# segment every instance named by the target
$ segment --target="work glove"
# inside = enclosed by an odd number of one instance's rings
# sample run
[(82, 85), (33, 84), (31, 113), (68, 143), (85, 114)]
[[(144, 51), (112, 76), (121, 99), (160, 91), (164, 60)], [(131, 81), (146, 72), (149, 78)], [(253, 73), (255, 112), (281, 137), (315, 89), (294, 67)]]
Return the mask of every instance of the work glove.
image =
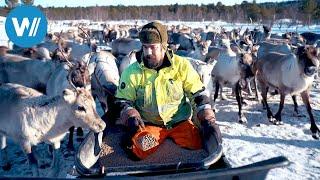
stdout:
[(123, 125), (125, 125), (131, 133), (132, 134), (134, 135), (137, 131), (140, 128), (138, 127), (144, 128), (145, 126), (139, 113), (135, 108), (130, 107), (130, 108), (127, 109), (120, 113), (120, 119)]
[(132, 138), (137, 132), (140, 128), (144, 128), (145, 127), (144, 123), (140, 117), (138, 117), (132, 116), (134, 117), (129, 117), (127, 121), (128, 125), (127, 128), (128, 126), (128, 131), (130, 134)]
[(208, 146), (206, 145), (211, 143), (207, 143), (213, 135), (215, 138), (218, 144), (221, 144), (222, 142), (222, 138), (220, 130), (218, 126), (215, 122), (215, 115), (212, 109), (205, 109), (200, 111), (199, 111), (197, 115), (199, 120), (201, 124), (201, 133), (204, 144), (204, 147), (208, 152), (209, 148)]
[(126, 126), (127, 127), (127, 131), (123, 137), (122, 138), (121, 146), (127, 154), (130, 159), (135, 161), (139, 160), (139, 158), (135, 156), (135, 155), (132, 151), (132, 146), (133, 144), (132, 139), (133, 137), (137, 132), (140, 128), (144, 128), (145, 127), (144, 122), (143, 122), (139, 113), (136, 109), (133, 108), (128, 110), (121, 114), (121, 118), (123, 118)]

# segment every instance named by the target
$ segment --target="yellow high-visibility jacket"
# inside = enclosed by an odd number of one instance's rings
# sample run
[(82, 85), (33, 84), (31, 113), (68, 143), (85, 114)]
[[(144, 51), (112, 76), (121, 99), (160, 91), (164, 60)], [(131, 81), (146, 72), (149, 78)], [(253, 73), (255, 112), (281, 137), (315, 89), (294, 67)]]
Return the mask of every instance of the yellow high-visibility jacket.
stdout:
[(116, 94), (116, 98), (128, 100), (132, 102), (134, 106), (139, 112), (143, 120), (158, 125), (163, 125), (168, 128), (171, 128), (173, 124), (174, 124), (187, 119), (191, 117), (192, 113), (192, 108), (190, 102), (186, 101), (186, 97), (193, 103), (195, 93), (204, 89), (204, 85), (201, 81), (199, 76), (187, 59), (173, 54), (166, 53), (167, 58), (170, 62), (170, 66), (162, 68), (158, 71), (145, 67), (142, 60), (136, 62), (130, 65), (122, 74), (120, 80), (120, 85), (117, 90)]

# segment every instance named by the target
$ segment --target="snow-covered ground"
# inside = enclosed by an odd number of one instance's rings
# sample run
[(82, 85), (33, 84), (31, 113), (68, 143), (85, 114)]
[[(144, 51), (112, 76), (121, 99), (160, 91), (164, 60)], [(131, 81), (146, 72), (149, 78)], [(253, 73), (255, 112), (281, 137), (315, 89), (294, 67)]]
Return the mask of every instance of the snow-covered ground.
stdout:
[[(213, 21), (215, 22), (209, 21), (197, 22), (177, 21), (161, 21), (165, 24), (170, 26), (173, 25), (184, 25), (193, 28), (201, 28), (205, 29), (208, 26), (212, 28), (218, 28), (222, 27), (227, 30), (231, 30), (235, 28), (240, 27), (243, 32), (247, 27), (251, 30), (255, 28), (260, 28), (262, 31), (262, 24), (257, 24), (237, 23), (233, 24), (222, 21)], [(272, 33), (298, 32), (300, 33), (310, 31), (317, 33), (320, 33), (320, 25), (316, 25), (304, 26), (302, 25), (290, 26), (290, 24), (274, 24), (272, 27)], [(121, 20), (123, 21), (91, 22), (90, 28), (96, 29), (100, 29), (103, 27), (99, 25), (105, 23), (111, 25), (135, 25), (142, 26), (150, 21), (146, 20)], [(69, 28), (67, 24), (73, 23), (74, 24), (81, 23), (85, 23), (90, 24), (90, 21), (86, 20), (75, 20), (73, 21), (49, 21), (48, 31), (60, 32), (61, 30), (65, 30)], [(72, 27), (75, 28), (77, 27)]]
[(8, 38), (6, 34), (5, 27), (4, 29), (5, 25), (5, 22), (6, 18), (1, 16), (0, 17), (0, 47), (1, 45), (8, 46)]
[[(267, 179), (320, 179), (320, 141), (311, 138), (309, 117), (300, 98), (298, 98), (299, 110), (304, 117), (295, 117), (293, 114), (293, 103), (289, 96), (286, 98), (285, 105), (282, 115), (284, 125), (276, 126), (269, 123), (266, 117), (266, 111), (262, 109), (262, 105), (256, 102), (250, 98), (246, 98), (248, 105), (244, 107), (244, 112), (248, 120), (248, 125), (242, 125), (237, 122), (237, 104), (235, 99), (231, 94), (231, 90), (227, 88), (223, 89), (227, 94), (229, 100), (217, 102), (218, 111), (216, 115), (223, 135), (223, 143), (224, 153), (227, 159), (233, 167), (238, 167), (262, 160), (282, 155), (288, 158), (291, 163), (288, 167), (274, 169), (269, 172)], [(31, 176), (31, 170), (29, 169), (27, 161), (20, 148), (11, 141), (8, 146), (9, 158), (13, 165), (11, 171), (4, 171), (0, 168), (0, 176), (22, 176), (24, 177)], [(316, 88), (312, 89), (311, 97), (313, 110), (314, 115), (318, 125), (320, 126), (320, 80), (318, 79), (315, 83)], [(43, 154), (47, 154), (47, 146), (41, 145), (37, 151), (40, 158), (39, 166), (41, 167), (40, 172), (40, 176), (46, 176), (50, 170), (49, 165), (50, 159)], [(62, 145), (63, 154), (65, 155), (59, 177), (64, 177), (72, 171), (73, 162), (73, 158), (66, 149), (66, 141)], [(278, 107), (279, 97), (275, 96), (269, 98), (270, 105), (274, 113)], [(76, 146), (80, 145), (77, 141)]]
[[(276, 126), (269, 123), (266, 117), (266, 112), (259, 103), (253, 100), (247, 100), (248, 105), (244, 107), (244, 112), (248, 120), (248, 125), (242, 125), (237, 122), (237, 113), (238, 109), (235, 97), (231, 96), (231, 90), (227, 88), (224, 89), (228, 96), (229, 100), (225, 101), (218, 101), (217, 104), (218, 111), (216, 115), (219, 126), (220, 125), (223, 136), (223, 143), (224, 153), (232, 166), (236, 167), (282, 155), (287, 157), (291, 161), (291, 165), (287, 167), (271, 170), (266, 179), (320, 179), (320, 140), (315, 140), (311, 137), (309, 117), (300, 98), (298, 98), (299, 108), (304, 117), (297, 117), (293, 116), (293, 104), (289, 95), (286, 99), (285, 104), (282, 114), (284, 125)], [(0, 167), (0, 176), (13, 176), (26, 177), (31, 176), (31, 171), (28, 166), (27, 160), (20, 147), (9, 141), (8, 145), (9, 159), (13, 165), (10, 171), (4, 171)], [(311, 98), (314, 116), (318, 125), (320, 126), (320, 80), (315, 81), (315, 87), (312, 89)], [(45, 157), (47, 150), (47, 146), (41, 145), (37, 150), (40, 161), (39, 163), (41, 176), (47, 176), (49, 169), (49, 158)], [(69, 155), (66, 149), (66, 140), (62, 145), (63, 154), (65, 155), (59, 177), (66, 177), (67, 173), (72, 169), (74, 157)], [(269, 99), (270, 105), (274, 113), (278, 110), (279, 96), (274, 96)], [(304, 31), (311, 31), (319, 33), (320, 27), (315, 25), (310, 27), (298, 27), (299, 32)], [(192, 26), (203, 27), (206, 23), (198, 22), (196, 23), (184, 23)], [(51, 29), (62, 28), (61, 23), (57, 25), (52, 25)], [(224, 27), (235, 27), (239, 25), (224, 24)], [(0, 33), (0, 41), (4, 37), (3, 33)], [(4, 26), (0, 26), (0, 32), (4, 30)], [(143, 24), (147, 22), (146, 21), (137, 22)], [(281, 32), (286, 30), (277, 28)], [(172, 23), (182, 23), (177, 21)], [(293, 32), (297, 28), (292, 28)], [(277, 31), (276, 27), (272, 30)], [(128, 23), (136, 23), (132, 21)]]
[[(297, 117), (293, 115), (293, 102), (290, 96), (287, 96), (282, 114), (282, 119), (285, 125), (276, 126), (268, 122), (266, 114), (266, 110), (263, 110), (262, 105), (252, 100), (247, 100), (248, 105), (244, 107), (244, 111), (245, 115), (248, 119), (248, 125), (243, 125), (236, 123), (238, 110), (236, 101), (234, 97), (229, 96), (231, 100), (225, 101), (220, 101), (216, 104), (219, 111), (216, 115), (223, 135), (223, 146), (226, 157), (232, 166), (236, 167), (252, 163), (258, 161), (282, 155), (288, 158), (291, 163), (288, 167), (271, 170), (266, 179), (320, 179), (320, 141), (312, 138), (311, 134), (309, 117), (301, 98), (298, 98), (299, 109), (304, 117)], [(311, 95), (313, 113), (319, 127), (320, 124), (320, 94), (319, 79), (315, 84), (319, 87), (313, 89)], [(279, 96), (269, 97), (269, 104), (274, 115), (277, 112), (279, 103)], [(227, 93), (231, 93), (229, 90)]]

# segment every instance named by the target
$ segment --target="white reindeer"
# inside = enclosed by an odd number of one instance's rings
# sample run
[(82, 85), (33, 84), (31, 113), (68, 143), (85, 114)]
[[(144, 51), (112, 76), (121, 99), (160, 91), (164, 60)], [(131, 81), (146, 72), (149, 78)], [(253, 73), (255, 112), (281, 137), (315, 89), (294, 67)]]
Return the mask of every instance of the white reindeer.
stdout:
[(239, 109), (238, 116), (238, 121), (241, 123), (246, 123), (247, 121), (246, 117), (242, 113), (242, 103), (243, 101), (241, 95), (241, 88), (240, 86), (244, 84), (246, 78), (253, 76), (251, 69), (249, 64), (245, 63), (246, 61), (243, 60), (243, 56), (235, 54), (230, 47), (230, 42), (227, 38), (222, 41), (222, 45), (226, 48), (220, 52), (218, 57), (217, 62), (212, 71), (213, 76), (215, 84), (215, 89), (214, 102), (216, 101), (218, 94), (220, 84), (230, 84), (235, 92), (236, 93), (236, 97), (238, 104)]
[(12, 84), (4, 84), (0, 86), (0, 128), (1, 140), (0, 144), (3, 151), (6, 146), (6, 137), (12, 138), (16, 143), (20, 145), (27, 156), (34, 176), (38, 176), (38, 171), (37, 162), (31, 148), (42, 142), (53, 144), (54, 150), (54, 157), (52, 165), (52, 175), (56, 177), (57, 174), (61, 167), (59, 161), (62, 157), (59, 149), (61, 140), (63, 139), (70, 126), (78, 126), (90, 129), (95, 132), (99, 132), (103, 131), (106, 125), (97, 114), (95, 103), (91, 94), (91, 93), (84, 89), (77, 89), (74, 91), (67, 89), (59, 96), (51, 97), (34, 93), (34, 90), (20, 85)]

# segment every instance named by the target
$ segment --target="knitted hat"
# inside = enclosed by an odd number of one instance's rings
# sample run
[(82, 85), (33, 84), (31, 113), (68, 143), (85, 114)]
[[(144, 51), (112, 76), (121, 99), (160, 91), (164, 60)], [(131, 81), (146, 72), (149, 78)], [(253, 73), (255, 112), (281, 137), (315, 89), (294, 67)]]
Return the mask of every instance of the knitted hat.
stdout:
[(146, 24), (142, 28), (142, 29), (139, 34), (139, 38), (142, 43), (152, 44), (155, 43), (160, 43), (164, 45), (166, 45), (168, 41), (168, 37), (167, 30), (166, 26), (157, 21)]

